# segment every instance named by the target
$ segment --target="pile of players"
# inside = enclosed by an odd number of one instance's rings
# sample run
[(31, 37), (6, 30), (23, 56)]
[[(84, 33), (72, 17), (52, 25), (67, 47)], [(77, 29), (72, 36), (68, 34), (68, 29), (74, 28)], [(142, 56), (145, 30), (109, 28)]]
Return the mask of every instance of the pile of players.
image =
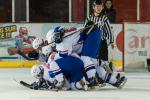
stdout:
[(38, 80), (31, 84), (32, 88), (38, 90), (38, 89), (63, 90), (63, 89), (68, 90), (84, 90), (86, 91), (98, 86), (101, 87), (105, 85), (107, 83), (113, 86), (113, 87), (122, 88), (126, 82), (127, 78), (122, 74), (118, 72), (109, 72), (103, 64), (99, 65), (100, 59), (97, 59), (97, 54), (98, 54), (101, 42), (101, 32), (96, 26), (92, 25), (88, 24), (90, 25), (86, 25), (83, 29), (78, 29), (73, 27), (71, 28), (56, 27), (48, 32), (45, 39), (37, 38), (33, 41), (33, 48), (38, 51), (40, 64), (34, 65), (31, 69), (31, 75), (35, 77)]

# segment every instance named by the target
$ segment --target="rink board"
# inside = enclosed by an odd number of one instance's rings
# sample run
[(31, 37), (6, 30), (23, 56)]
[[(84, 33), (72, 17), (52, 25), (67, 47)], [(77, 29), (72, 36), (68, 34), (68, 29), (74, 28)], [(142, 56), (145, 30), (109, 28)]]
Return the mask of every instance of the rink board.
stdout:
[[(7, 51), (12, 51), (13, 53), (13, 50), (9, 48), (15, 47), (15, 36), (17, 36), (19, 32), (18, 31), (20, 27), (26, 27), (28, 29), (29, 33), (28, 35), (30, 36), (34, 36), (42, 38), (45, 38), (47, 32), (51, 29), (52, 29), (57, 26), (72, 27), (80, 28), (83, 27), (83, 24), (73, 23), (4, 23), (6, 24), (2, 24), (0, 29), (4, 31), (1, 34), (6, 37), (0, 37), (0, 58), (0, 68), (22, 68), (30, 67), (35, 63), (29, 62), (25, 62), (26, 60), (22, 57), (17, 54), (11, 53)], [(121, 70), (122, 68), (122, 53), (118, 48), (117, 43), (115, 40), (115, 45), (116, 45), (113, 51), (111, 51), (111, 59), (115, 60), (114, 63), (115, 66), (117, 66), (117, 70)], [(115, 38), (119, 36), (118, 35), (122, 30), (122, 24), (112, 24), (112, 29)], [(29, 44), (25, 43), (24, 46), (27, 47), (27, 48), (31, 46), (31, 44)], [(9, 58), (13, 57), (13, 59), (12, 60)], [(6, 35), (7, 34), (9, 35)]]
[(0, 68), (30, 68), (34, 65), (40, 63), (37, 61), (19, 61), (21, 62), (17, 61), (0, 61)]
[[(0, 61), (0, 68), (31, 68), (33, 65), (38, 64), (40, 63), (37, 61)], [(122, 69), (121, 64), (122, 66), (122, 62), (116, 61), (113, 62), (113, 63), (119, 71), (120, 70)]]

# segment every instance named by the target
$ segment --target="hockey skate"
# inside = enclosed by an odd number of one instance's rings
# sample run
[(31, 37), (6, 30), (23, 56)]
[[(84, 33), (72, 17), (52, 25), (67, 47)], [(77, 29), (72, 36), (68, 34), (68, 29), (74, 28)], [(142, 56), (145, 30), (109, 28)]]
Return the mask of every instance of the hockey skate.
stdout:
[(113, 86), (119, 88), (119, 89), (123, 88), (126, 82), (127, 82), (127, 78), (124, 76), (123, 76), (119, 78), (115, 84), (112, 84)]
[(88, 87), (85, 83), (83, 86), (83, 90), (86, 91), (88, 91)]
[(89, 79), (89, 82), (88, 87), (93, 88), (97, 85), (97, 79), (94, 77), (93, 77)]
[(96, 73), (96, 78), (97, 84), (100, 88), (106, 86), (106, 83), (99, 77), (98, 76)]

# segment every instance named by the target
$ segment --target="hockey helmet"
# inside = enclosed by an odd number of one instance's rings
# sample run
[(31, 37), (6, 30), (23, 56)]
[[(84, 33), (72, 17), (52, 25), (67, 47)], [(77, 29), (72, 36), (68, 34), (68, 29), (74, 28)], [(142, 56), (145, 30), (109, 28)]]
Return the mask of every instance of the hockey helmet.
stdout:
[(43, 44), (43, 40), (40, 38), (35, 38), (32, 43), (32, 47), (35, 49), (37, 49)]
[(54, 35), (54, 29), (51, 29), (51, 31), (50, 29), (46, 35), (46, 39), (48, 43), (50, 43), (54, 42), (54, 37), (53, 39)]
[(42, 76), (44, 72), (44, 69), (42, 65), (40, 64), (38, 65), (34, 65), (31, 69), (31, 75), (37, 79), (40, 79)]
[(54, 31), (54, 37), (53, 38), (55, 43), (59, 43), (58, 44), (62, 42), (63, 40), (64, 33), (64, 29), (61, 27), (59, 26), (55, 28)]

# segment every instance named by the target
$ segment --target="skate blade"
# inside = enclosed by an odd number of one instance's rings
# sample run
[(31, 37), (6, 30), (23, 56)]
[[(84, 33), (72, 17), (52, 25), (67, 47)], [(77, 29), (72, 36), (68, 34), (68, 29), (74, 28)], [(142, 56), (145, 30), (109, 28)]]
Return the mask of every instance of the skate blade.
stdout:
[(118, 89), (122, 89), (126, 83), (127, 82), (127, 78), (125, 78), (123, 82), (122, 82), (118, 88)]
[(89, 90), (87, 85), (84, 85), (83, 89), (84, 91), (88, 91)]
[(99, 87), (102, 88), (100, 87), (105, 87), (106, 85), (106, 83), (102, 83), (104, 84), (98, 84)]

